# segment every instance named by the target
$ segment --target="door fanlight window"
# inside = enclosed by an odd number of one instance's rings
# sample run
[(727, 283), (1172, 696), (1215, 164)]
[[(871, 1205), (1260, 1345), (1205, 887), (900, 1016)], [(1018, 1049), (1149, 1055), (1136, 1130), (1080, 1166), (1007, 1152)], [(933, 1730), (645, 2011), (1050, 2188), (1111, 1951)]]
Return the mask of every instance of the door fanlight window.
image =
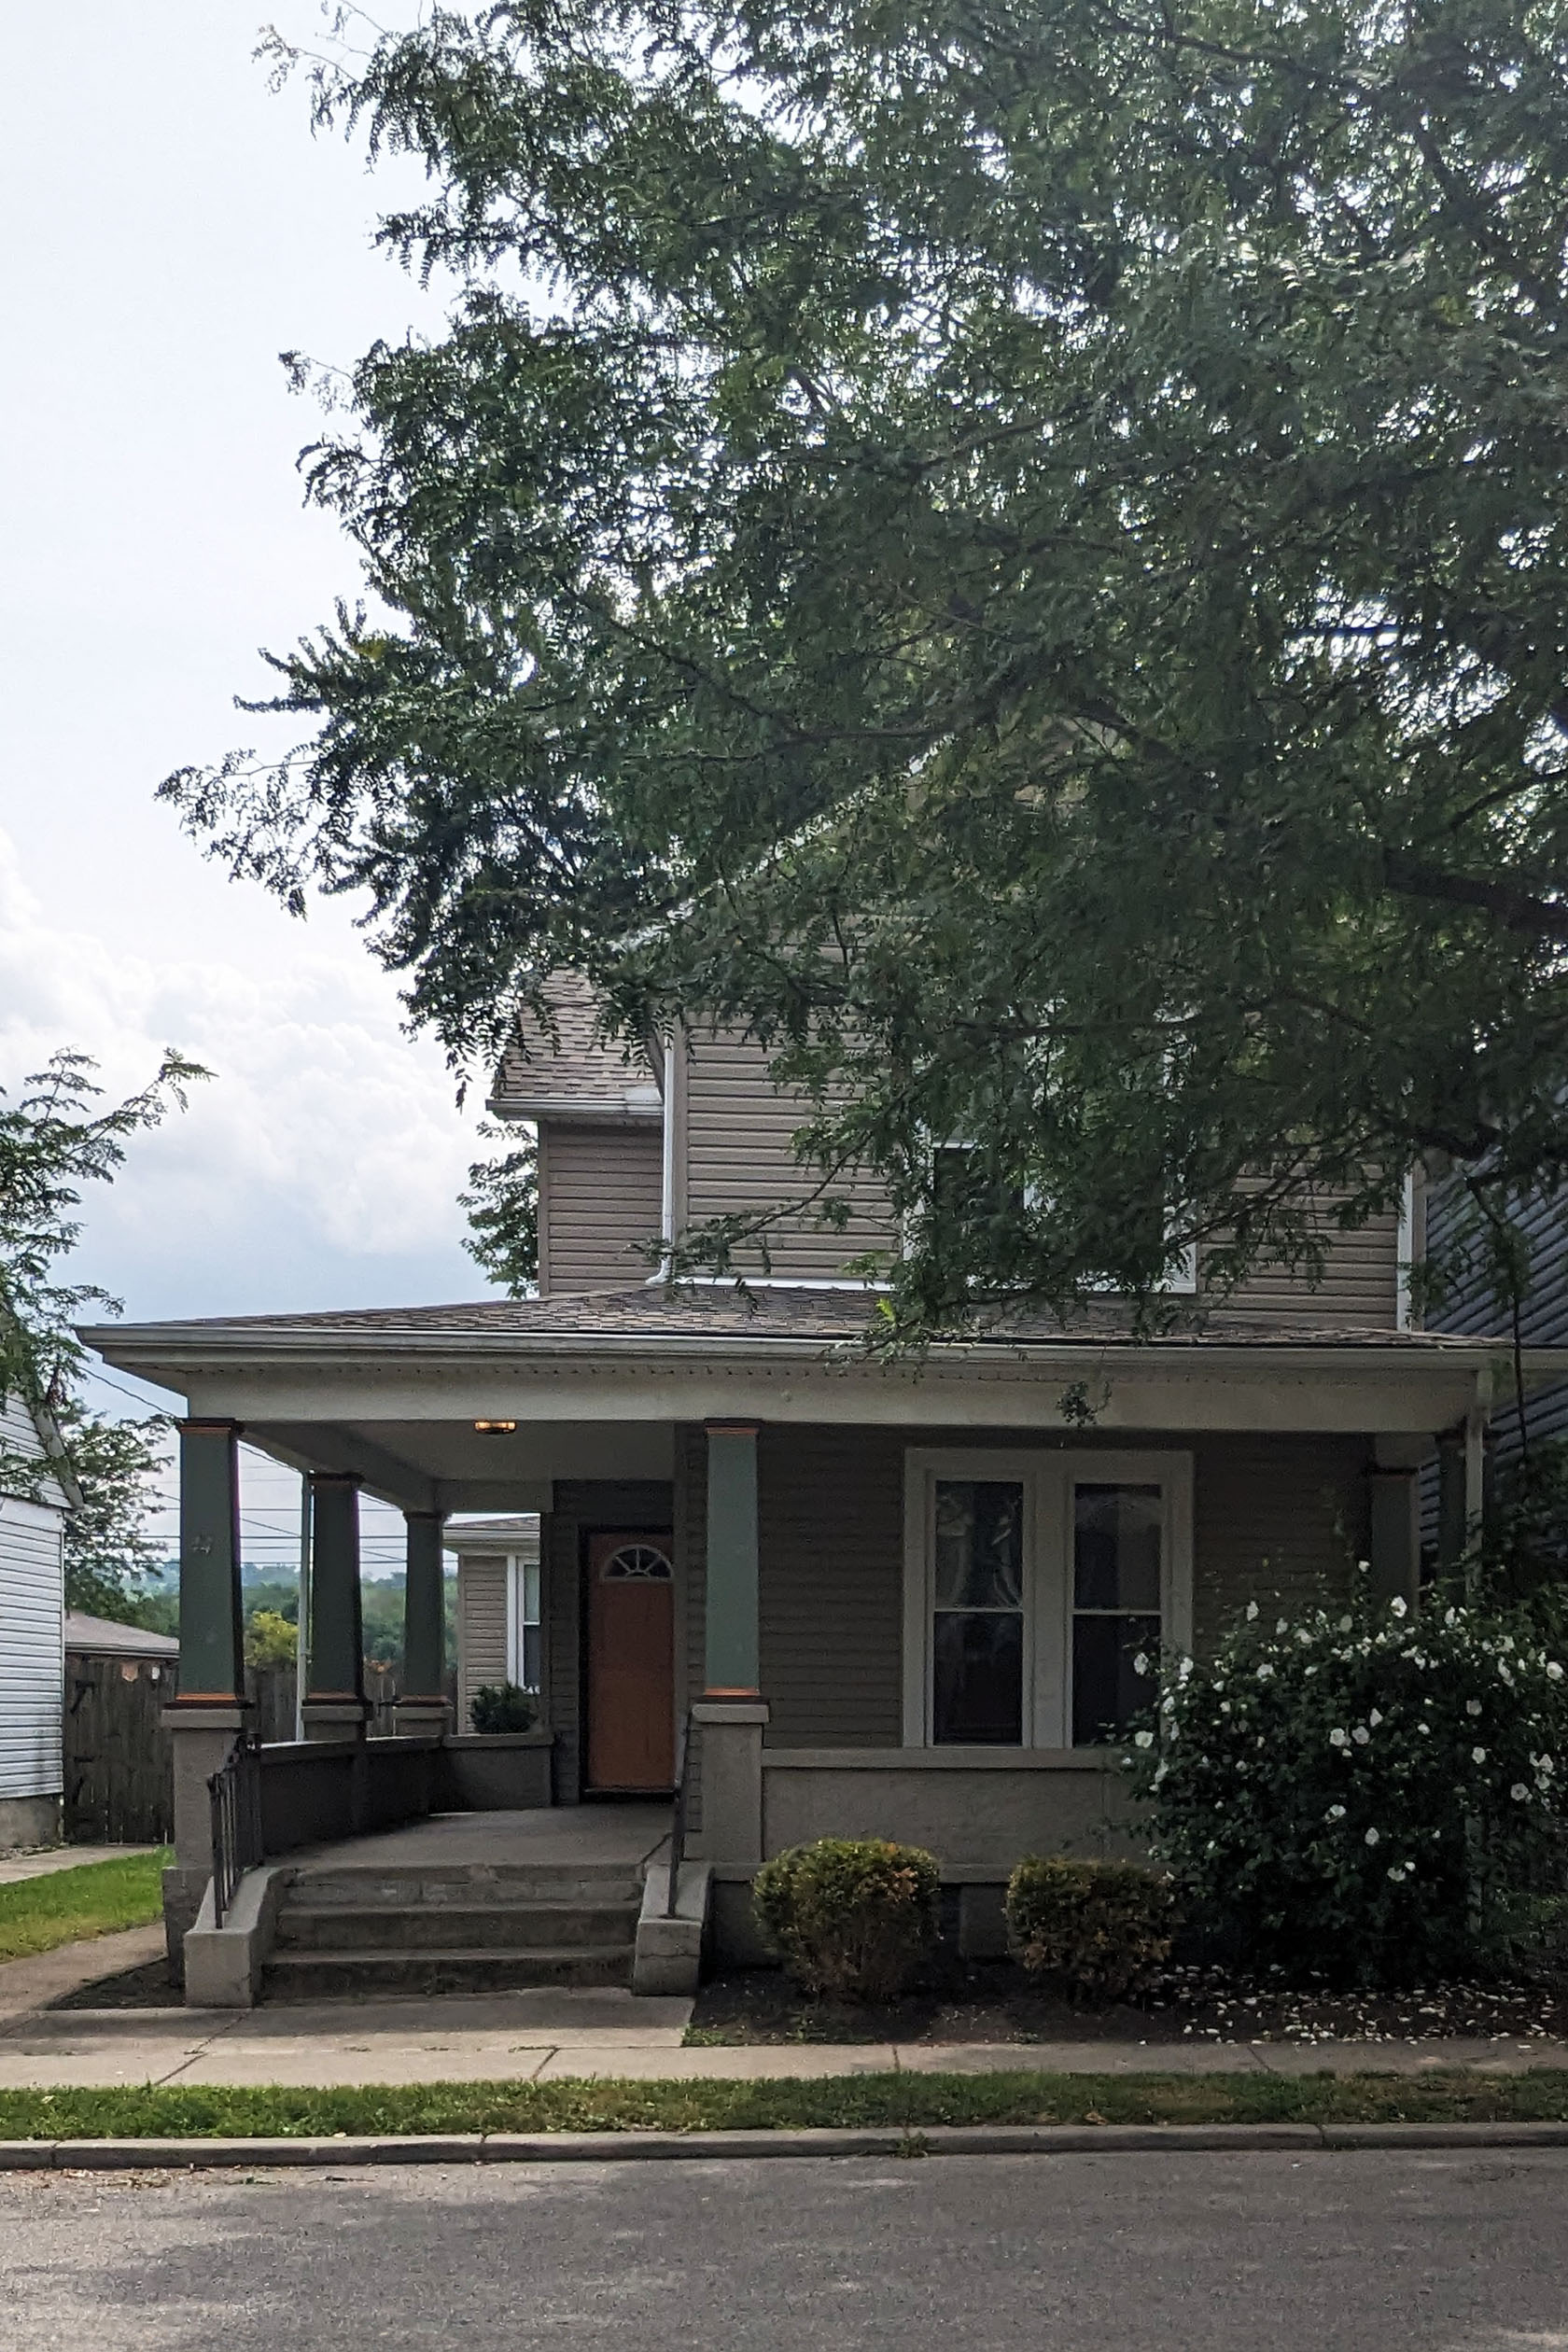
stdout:
[(600, 1571), (601, 1582), (627, 1581), (665, 1582), (672, 1581), (673, 1570), (668, 1557), (655, 1547), (645, 1544), (632, 1544), (620, 1547), (606, 1560)]

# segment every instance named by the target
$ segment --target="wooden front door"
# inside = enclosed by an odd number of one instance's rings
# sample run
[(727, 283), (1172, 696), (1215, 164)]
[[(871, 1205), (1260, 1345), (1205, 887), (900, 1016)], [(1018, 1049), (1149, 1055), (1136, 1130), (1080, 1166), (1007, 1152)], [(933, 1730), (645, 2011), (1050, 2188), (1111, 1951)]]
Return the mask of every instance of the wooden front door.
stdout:
[(674, 1777), (674, 1586), (668, 1533), (594, 1533), (588, 1543), (588, 1786), (597, 1790), (663, 1790), (671, 1787)]

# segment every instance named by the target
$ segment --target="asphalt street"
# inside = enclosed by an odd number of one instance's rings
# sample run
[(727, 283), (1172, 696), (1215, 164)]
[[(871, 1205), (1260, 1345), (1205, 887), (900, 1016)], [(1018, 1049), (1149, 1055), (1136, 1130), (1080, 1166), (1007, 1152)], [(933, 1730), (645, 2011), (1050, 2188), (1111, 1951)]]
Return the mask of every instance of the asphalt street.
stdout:
[(1541, 2352), (1568, 2345), (1568, 2152), (1484, 2151), (951, 2158), (901, 2162), (787, 2160), (486, 2167), (344, 2167), (341, 2172), (0, 2177), (0, 2342), (8, 2352), (156, 2345), (167, 2352), (335, 2352), (335, 2346), (512, 2346), (767, 2347), (769, 2352), (899, 2345), (901, 2352), (1326, 2352), (1332, 2347)]

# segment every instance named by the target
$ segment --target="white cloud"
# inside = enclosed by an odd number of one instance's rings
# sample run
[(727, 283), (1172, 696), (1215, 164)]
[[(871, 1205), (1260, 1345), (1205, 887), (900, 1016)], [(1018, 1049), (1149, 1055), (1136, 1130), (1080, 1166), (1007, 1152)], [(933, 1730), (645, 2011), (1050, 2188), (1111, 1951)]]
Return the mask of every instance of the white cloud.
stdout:
[(168, 1043), (214, 1069), (214, 1081), (194, 1090), (189, 1111), (132, 1145), (114, 1188), (90, 1203), (82, 1258), (91, 1277), (125, 1295), (133, 1314), (235, 1312), (482, 1291), (483, 1282), (459, 1248), (464, 1221), (455, 1200), (472, 1154), (472, 1124), (455, 1108), (452, 1080), (434, 1046), (401, 1034), (395, 989), (348, 926), (275, 918), (278, 953), (267, 968), (130, 948), (49, 920), (24, 875), (17, 845), (0, 832), (0, 1082), (9, 1087), (63, 1044), (81, 1048), (99, 1060), (104, 1086), (118, 1096), (144, 1083)]

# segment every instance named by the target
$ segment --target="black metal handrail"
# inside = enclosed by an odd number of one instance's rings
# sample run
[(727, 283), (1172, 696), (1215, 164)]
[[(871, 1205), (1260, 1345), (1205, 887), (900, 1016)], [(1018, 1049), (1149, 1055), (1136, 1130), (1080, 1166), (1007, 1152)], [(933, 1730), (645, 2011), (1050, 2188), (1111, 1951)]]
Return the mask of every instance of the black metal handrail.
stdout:
[(215, 1925), (221, 1926), (242, 1875), (263, 1859), (260, 1794), (259, 1743), (239, 1733), (225, 1763), (209, 1779)]
[(677, 1916), (680, 1870), (683, 1863), (686, 1834), (688, 1765), (693, 1718), (688, 1711), (681, 1731), (674, 1792), (669, 1855), (668, 1884), (665, 1916), (672, 1919)]

